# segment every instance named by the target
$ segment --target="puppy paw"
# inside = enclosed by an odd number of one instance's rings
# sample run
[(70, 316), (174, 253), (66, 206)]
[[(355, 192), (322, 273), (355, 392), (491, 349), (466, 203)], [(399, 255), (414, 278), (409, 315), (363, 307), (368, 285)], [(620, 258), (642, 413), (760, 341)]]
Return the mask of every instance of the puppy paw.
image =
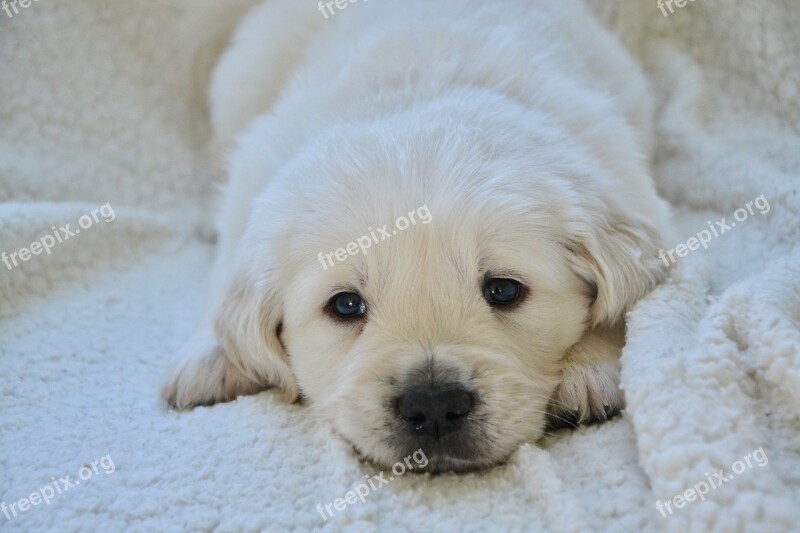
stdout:
[(232, 400), (242, 395), (252, 394), (261, 390), (262, 386), (246, 377), (227, 360), (211, 333), (196, 335), (184, 346), (180, 363), (166, 373), (160, 392), (161, 399), (174, 409), (187, 410), (197, 406)]
[(569, 362), (562, 375), (562, 379), (551, 400), (549, 410), (549, 425), (554, 428), (565, 427), (575, 427), (579, 425), (605, 421), (617, 415), (624, 406), (624, 397), (619, 388), (619, 362), (603, 362), (586, 365)]

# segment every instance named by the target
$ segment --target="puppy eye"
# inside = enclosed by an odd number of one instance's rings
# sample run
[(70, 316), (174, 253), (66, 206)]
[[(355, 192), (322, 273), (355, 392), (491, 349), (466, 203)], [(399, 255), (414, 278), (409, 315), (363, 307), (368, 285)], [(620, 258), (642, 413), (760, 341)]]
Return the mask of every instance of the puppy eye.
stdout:
[(522, 292), (521, 284), (513, 279), (501, 278), (492, 278), (486, 282), (484, 289), (484, 296), (490, 305), (496, 305), (500, 306), (513, 304), (518, 300)]
[(344, 319), (348, 319), (360, 317), (366, 313), (366, 305), (359, 294), (351, 292), (343, 292), (335, 295), (331, 300), (331, 309), (337, 316)]

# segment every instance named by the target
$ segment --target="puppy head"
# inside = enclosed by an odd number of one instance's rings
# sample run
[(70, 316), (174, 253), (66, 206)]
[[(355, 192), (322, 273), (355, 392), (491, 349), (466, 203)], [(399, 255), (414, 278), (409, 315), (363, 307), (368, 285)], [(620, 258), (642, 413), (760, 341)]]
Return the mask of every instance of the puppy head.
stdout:
[[(521, 128), (518, 115), (472, 116), (453, 122), (456, 107), (437, 120), (433, 110), (423, 122), (395, 117), (393, 122), (340, 131), (318, 141), (287, 164), (256, 203), (240, 248), (233, 287), (217, 318), (217, 337), (230, 360), (251, 379), (281, 388), (290, 400), (302, 393), (314, 410), (368, 458), (387, 466), (421, 448), (430, 460), (429, 470), (467, 470), (501, 462), (524, 441), (536, 441), (543, 433), (547, 406), (560, 377), (565, 353), (594, 324), (613, 323), (658, 280), (657, 242), (651, 230), (616, 206), (615, 193), (600, 164), (536, 116), (527, 116)], [(246, 139), (237, 157), (249, 158)]]

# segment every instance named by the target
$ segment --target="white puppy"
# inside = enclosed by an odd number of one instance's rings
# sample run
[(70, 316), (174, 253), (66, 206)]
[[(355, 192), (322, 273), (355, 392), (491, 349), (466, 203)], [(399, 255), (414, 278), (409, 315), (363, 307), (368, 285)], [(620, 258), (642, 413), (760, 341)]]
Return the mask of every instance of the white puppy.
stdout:
[(434, 470), (466, 470), (500, 463), (522, 443), (539, 440), (548, 422), (604, 420), (623, 406), (617, 367), (626, 311), (666, 275), (657, 254), (669, 218), (647, 173), (649, 103), (645, 83), (635, 65), (578, 0), (377, 0), (349, 3), (269, 0), (246, 14), (215, 68), (209, 92), (215, 145), (223, 150), (228, 181), (219, 218), (220, 243), (211, 301), (205, 321), (185, 348), (181, 365), (169, 374), (161, 396), (177, 409), (228, 400), (274, 386), (289, 402), (302, 398), (367, 458), (386, 465), (422, 447)]

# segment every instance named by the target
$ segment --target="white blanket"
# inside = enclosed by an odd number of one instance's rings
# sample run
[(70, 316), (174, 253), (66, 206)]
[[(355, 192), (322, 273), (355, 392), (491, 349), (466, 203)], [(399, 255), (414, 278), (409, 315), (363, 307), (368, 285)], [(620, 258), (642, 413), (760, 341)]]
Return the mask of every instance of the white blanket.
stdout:
[(800, 525), (800, 102), (800, 3), (790, 0), (665, 2), (663, 14), (656, 2), (587, 0), (646, 67), (659, 108), (654, 171), (660, 191), (674, 206), (678, 231), (671, 251), (687, 275), (658, 289), (631, 312), (622, 369), (628, 409), (611, 423), (558, 434), (542, 447), (524, 446), (505, 467), (466, 476), (401, 476), (349, 504), (344, 499), (326, 521), (318, 510), (378, 473), (358, 461), (330, 428), (313, 425), (301, 407), (285, 405), (272, 391), (184, 414), (164, 411), (156, 396), (163, 368), (199, 318), (213, 252), (202, 228), (213, 196), (195, 169), (186, 101), (170, 46), (179, 0), (39, 1), (0, 16), (0, 238), (0, 427), (0, 528), (10, 531), (87, 531), (352, 529), (427, 530), (657, 530), (789, 531)]

